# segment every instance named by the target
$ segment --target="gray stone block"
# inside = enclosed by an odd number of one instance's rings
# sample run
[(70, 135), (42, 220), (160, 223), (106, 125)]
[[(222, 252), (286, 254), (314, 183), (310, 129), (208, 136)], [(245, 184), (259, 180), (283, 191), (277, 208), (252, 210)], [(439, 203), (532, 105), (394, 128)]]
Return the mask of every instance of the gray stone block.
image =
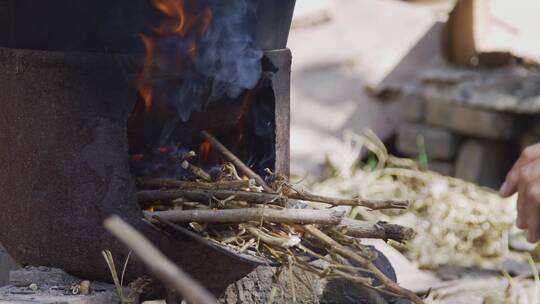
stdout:
[(465, 107), (442, 102), (427, 102), (426, 120), (429, 124), (447, 128), (458, 133), (489, 139), (511, 139), (516, 136), (520, 125), (518, 117), (512, 114), (491, 111)]
[[(247, 276), (229, 286), (218, 300), (218, 304), (233, 304), (244, 303), (249, 304), (266, 303), (270, 297), (273, 289), (278, 288), (274, 298), (274, 303), (293, 303), (293, 298), (290, 292), (291, 278), (287, 271), (279, 272), (273, 267), (260, 266)], [(321, 289), (321, 283), (319, 279), (312, 274), (306, 272), (296, 267), (292, 268), (295, 277), (305, 278), (305, 284), (299, 284), (295, 283), (296, 302), (300, 304), (319, 303), (318, 295), (313, 293), (313, 290), (317, 290)]]
[(454, 174), (454, 164), (451, 162), (444, 162), (430, 161), (428, 164), (428, 170), (433, 171), (446, 176), (453, 176)]
[[(0, 288), (0, 304), (6, 303), (51, 304), (116, 304), (120, 302), (114, 285), (97, 282), (90, 282), (86, 281), (89, 287), (86, 293), (82, 291), (83, 281), (67, 274), (61, 270), (47, 267), (26, 267), (15, 270), (10, 273), (11, 284)], [(126, 289), (124, 295), (131, 295), (130, 290)], [(134, 299), (138, 302), (138, 296)]]
[(439, 68), (429, 69), (421, 72), (420, 76), (420, 80), (424, 83), (449, 84), (457, 84), (464, 81), (468, 81), (473, 80), (481, 76), (477, 70), (470, 69), (466, 69), (451, 67), (445, 67), (443, 68)]
[[(295, 266), (291, 267), (294, 275), (290, 276), (288, 271), (277, 272), (276, 268), (261, 266), (250, 274), (237, 282), (229, 286), (218, 300), (218, 304), (244, 304), (267, 303), (271, 293), (275, 289), (274, 303), (292, 303), (291, 284), (295, 284), (296, 304), (332, 304), (336, 303), (345, 304), (394, 303), (396, 299), (391, 299), (383, 294), (379, 294), (372, 289), (365, 288), (349, 281), (336, 278), (326, 278), (322, 279)], [(374, 261), (374, 265), (389, 278), (396, 282), (397, 278), (393, 267), (383, 253), (372, 248), (377, 253), (377, 257)], [(311, 262), (320, 267), (328, 267), (328, 263), (321, 260)], [(366, 277), (375, 278), (371, 274), (365, 273)], [(374, 279), (375, 284), (380, 284), (379, 280)]]
[(513, 151), (508, 145), (504, 143), (471, 139), (462, 145), (458, 157), (456, 164), (456, 177), (485, 186), (498, 189), (502, 183), (512, 163), (513, 157)]
[(0, 286), (8, 285), (9, 281), (9, 275), (10, 271), (17, 269), (18, 267), (14, 260), (11, 257), (0, 244)]
[(69, 294), (69, 288), (63, 288), (53, 287), (46, 289), (41, 289), (34, 291), (26, 287), (20, 287), (7, 286), (0, 288), (0, 304), (116, 304), (120, 303), (119, 297), (118, 297), (114, 288), (100, 289), (88, 295), (77, 295)]
[(400, 108), (402, 112), (402, 116), (405, 121), (414, 122), (422, 122), (425, 120), (426, 106), (425, 100), (420, 92), (413, 91), (411, 92), (407, 92), (401, 101)]
[(540, 79), (540, 73), (533, 69), (528, 69), (519, 65), (496, 69), (470, 70), (455, 71), (445, 68), (434, 73), (428, 71), (427, 76), (421, 76), (422, 86), (427, 101), (443, 101), (451, 103), (494, 111), (524, 114), (540, 114), (540, 91), (537, 85)]
[(423, 145), (427, 154), (429, 159), (446, 160), (452, 160), (456, 155), (459, 145), (459, 137), (446, 129), (417, 124), (405, 123), (399, 128), (397, 136), (397, 148), (399, 152), (409, 156), (416, 156), (420, 153), (419, 149), (423, 143)]
[(535, 144), (540, 143), (540, 134), (536, 134), (531, 132), (527, 132), (527, 133), (521, 135), (519, 141), (519, 145), (520, 151), (521, 151), (527, 147)]
[(59, 269), (52, 268), (46, 267), (35, 267), (29, 266), (27, 267), (16, 270), (10, 272), (9, 279), (10, 284), (14, 286), (27, 286), (31, 284), (44, 285), (44, 284), (53, 285), (69, 285), (80, 280), (74, 277)]

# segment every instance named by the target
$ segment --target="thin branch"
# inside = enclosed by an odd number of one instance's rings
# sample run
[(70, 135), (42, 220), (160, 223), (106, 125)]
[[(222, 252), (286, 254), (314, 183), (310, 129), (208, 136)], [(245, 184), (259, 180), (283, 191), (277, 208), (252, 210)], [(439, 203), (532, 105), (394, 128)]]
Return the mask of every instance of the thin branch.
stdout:
[(349, 199), (345, 199), (318, 195), (296, 190), (289, 187), (290, 191), (286, 194), (289, 198), (307, 201), (317, 202), (329, 204), (335, 206), (357, 206), (366, 207), (373, 210), (388, 209), (407, 209), (409, 205), (409, 201), (397, 201), (393, 200), (379, 201), (374, 201), (357, 198)]
[(251, 188), (255, 186), (255, 182), (253, 179), (247, 180), (223, 181), (215, 182), (196, 182), (179, 180), (175, 179), (153, 178), (139, 178), (137, 181), (141, 186), (146, 187), (154, 187), (169, 188), (196, 189), (219, 190), (240, 190), (247, 189)]
[(180, 198), (202, 202), (207, 202), (215, 198), (215, 199), (224, 200), (234, 196), (235, 200), (261, 204), (271, 203), (278, 205), (283, 205), (287, 202), (288, 198), (282, 195), (269, 193), (254, 192), (237, 190), (219, 190), (197, 189), (161, 189), (157, 190), (147, 190), (137, 192), (138, 203), (153, 202), (160, 200), (172, 200)]
[(236, 166), (236, 168), (240, 170), (250, 178), (254, 179), (266, 192), (273, 193), (275, 192), (265, 181), (261, 176), (256, 173), (250, 168), (220, 142), (214, 137), (206, 131), (202, 131), (201, 133), (204, 138), (210, 142), (212, 146), (219, 150), (224, 156)]
[(156, 216), (175, 223), (187, 223), (191, 222), (208, 223), (242, 223), (252, 221), (259, 221), (263, 220), (275, 223), (292, 224), (311, 224), (336, 225), (341, 223), (345, 213), (340, 211), (324, 210), (302, 209), (281, 209), (259, 208), (242, 208), (238, 209), (210, 210), (182, 210), (160, 211), (145, 214), (149, 217)]
[(372, 262), (340, 244), (314, 226), (312, 225), (306, 225), (302, 227), (311, 235), (340, 255), (357, 263), (362, 267), (366, 268), (390, 291), (406, 298), (417, 304), (423, 304), (424, 302), (414, 293), (401, 287), (396, 283), (390, 279), (375, 266)]
[(337, 229), (341, 231), (346, 235), (358, 238), (370, 238), (387, 240), (391, 239), (399, 242), (403, 242), (412, 239), (415, 234), (414, 230), (410, 228), (384, 222), (378, 222), (376, 223), (344, 218)]
[(178, 292), (190, 303), (197, 304), (215, 304), (217, 301), (213, 295), (206, 290), (197, 282), (168, 259), (140, 233), (117, 216), (113, 216), (105, 220), (104, 225), (109, 231), (131, 249), (132, 249), (139, 258), (148, 266), (149, 270), (169, 288)]

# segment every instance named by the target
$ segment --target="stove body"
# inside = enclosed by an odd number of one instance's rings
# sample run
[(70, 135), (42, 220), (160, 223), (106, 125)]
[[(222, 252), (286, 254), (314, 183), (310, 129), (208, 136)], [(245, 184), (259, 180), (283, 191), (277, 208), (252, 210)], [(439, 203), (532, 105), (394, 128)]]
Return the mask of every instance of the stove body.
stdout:
[[(137, 100), (136, 77), (140, 73), (142, 49), (137, 35), (149, 10), (146, 1), (123, 0), (109, 1), (81, 1), (53, 0), (48, 2), (25, 0), (0, 0), (0, 15), (12, 16), (4, 20), (6, 27), (0, 26), (0, 84), (2, 88), (2, 110), (0, 114), (0, 161), (5, 168), (0, 175), (0, 192), (2, 196), (0, 219), (0, 241), (17, 262), (23, 265), (41, 265), (61, 268), (77, 276), (95, 280), (110, 281), (110, 273), (101, 255), (102, 250), (111, 250), (118, 264), (124, 261), (129, 251), (103, 228), (103, 220), (113, 214), (118, 214), (143, 233), (171, 259), (215, 293), (251, 271), (257, 265), (250, 261), (218, 251), (188, 237), (168, 234), (142, 220), (142, 212), (137, 204), (135, 184), (128, 162), (128, 120)], [(287, 175), (289, 168), (289, 121), (291, 52), (285, 48), (295, 1), (285, 0), (261, 0), (254, 37), (257, 46), (264, 50), (263, 73), (273, 94), (274, 116), (274, 171)], [(135, 258), (128, 266), (127, 280), (146, 274), (144, 267)], [(117, 28), (113, 36), (106, 29)], [(227, 122), (214, 121), (218, 126)]]

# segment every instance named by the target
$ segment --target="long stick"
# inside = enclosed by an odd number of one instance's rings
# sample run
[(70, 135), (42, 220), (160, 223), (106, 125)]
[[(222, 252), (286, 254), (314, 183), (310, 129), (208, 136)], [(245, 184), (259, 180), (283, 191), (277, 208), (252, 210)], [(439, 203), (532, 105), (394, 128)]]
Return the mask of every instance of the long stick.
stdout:
[(386, 240), (390, 239), (401, 242), (411, 239), (414, 235), (414, 230), (398, 225), (389, 224), (384, 222), (376, 223), (345, 218), (343, 212), (331, 210), (297, 209), (243, 208), (238, 209), (212, 210), (176, 210), (149, 212), (145, 214), (147, 218), (151, 218), (155, 216), (176, 223), (187, 223), (191, 222), (210, 223), (241, 223), (251, 221), (259, 221), (263, 219), (269, 222), (288, 224), (315, 224), (335, 226), (345, 234), (353, 237), (364, 238), (382, 239)]
[[(139, 203), (143, 204), (147, 202), (152, 202), (160, 200), (170, 200), (180, 198), (184, 198), (190, 200), (201, 201), (206, 202), (213, 198), (224, 200), (233, 196), (235, 200), (244, 201), (252, 203), (270, 203), (278, 205), (284, 205), (289, 199), (287, 196), (274, 193), (254, 192), (238, 190), (204, 189), (160, 189), (158, 190), (146, 190), (137, 192)], [(355, 206), (362, 206), (374, 209), (403, 208), (396, 206), (406, 205), (406, 202), (401, 202), (388, 201), (376, 202), (361, 200), (356, 200), (352, 199), (350, 205)], [(297, 198), (301, 200), (311, 200), (317, 202), (331, 203), (330, 200), (317, 199), (316, 197), (296, 196), (291, 194), (290, 198)], [(341, 202), (348, 201), (344, 199)], [(340, 205), (337, 201), (335, 204)]]
[(257, 174), (246, 165), (236, 156), (222, 144), (214, 137), (206, 131), (202, 131), (201, 133), (204, 138), (210, 142), (212, 146), (219, 150), (224, 156), (236, 166), (236, 168), (240, 170), (250, 178), (254, 179), (265, 191), (271, 193), (275, 192), (264, 180), (262, 177)]
[(187, 189), (185, 188), (194, 189), (223, 190), (237, 190), (248, 189), (254, 186), (255, 182), (253, 179), (247, 180), (221, 181), (217, 182), (200, 182), (186, 181), (174, 179), (154, 178), (146, 179), (148, 178), (139, 178), (137, 181), (141, 186), (146, 187), (178, 188)]
[(132, 227), (117, 216), (113, 216), (105, 220), (104, 224), (106, 228), (126, 245), (148, 266), (149, 270), (169, 288), (178, 292), (190, 303), (197, 304), (214, 304), (218, 301), (197, 282), (168, 259), (141, 234)]
[(287, 197), (277, 194), (236, 190), (218, 190), (196, 189), (169, 189), (163, 190), (151, 190), (139, 191), (137, 195), (139, 202), (142, 203), (150, 201), (152, 202), (160, 200), (170, 200), (180, 198), (202, 202), (207, 202), (214, 198), (221, 200), (224, 200), (232, 197), (236, 200), (262, 204), (271, 203), (278, 205), (282, 205), (286, 203), (288, 199)]
[(239, 223), (264, 220), (275, 223), (294, 224), (311, 224), (334, 225), (340, 224), (346, 212), (324, 210), (304, 209), (281, 209), (259, 208), (241, 208), (239, 209), (209, 210), (182, 210), (160, 211), (145, 214), (149, 217), (156, 216), (175, 223), (197, 222), (204, 223)]
[(392, 200), (382, 201), (373, 201), (362, 199), (344, 199), (317, 195), (302, 191), (298, 191), (294, 189), (290, 189), (290, 191), (286, 194), (289, 198), (308, 201), (324, 203), (336, 206), (359, 206), (368, 208), (373, 210), (388, 209), (407, 209), (410, 203), (406, 201), (396, 201)]
[(345, 234), (349, 236), (360, 238), (368, 238), (388, 240), (391, 239), (399, 242), (403, 242), (412, 239), (415, 234), (414, 230), (410, 228), (384, 222), (379, 222), (375, 223), (345, 218), (344, 218), (337, 228)]
[(352, 260), (358, 263), (361, 267), (365, 268), (375, 276), (382, 284), (386, 286), (389, 291), (402, 296), (417, 304), (423, 304), (424, 302), (414, 293), (401, 287), (396, 283), (390, 279), (375, 266), (372, 262), (340, 244), (324, 233), (312, 225), (305, 225), (304, 228), (307, 232), (340, 255), (344, 257)]

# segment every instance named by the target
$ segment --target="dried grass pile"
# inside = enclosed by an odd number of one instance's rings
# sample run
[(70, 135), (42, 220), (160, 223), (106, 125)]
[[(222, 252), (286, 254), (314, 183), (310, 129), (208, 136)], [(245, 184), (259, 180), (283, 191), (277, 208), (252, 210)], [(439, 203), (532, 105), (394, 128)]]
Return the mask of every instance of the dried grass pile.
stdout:
[[(368, 199), (381, 200), (406, 200), (412, 203), (407, 213), (391, 211), (370, 212), (357, 208), (352, 212), (364, 220), (380, 219), (415, 228), (417, 235), (405, 246), (397, 246), (413, 260), (418, 262), (421, 267), (432, 268), (442, 265), (489, 267), (512, 254), (509, 249), (509, 236), (516, 216), (515, 199), (504, 199), (492, 190), (480, 187), (474, 184), (433, 172), (421, 170), (417, 162), (407, 159), (397, 158), (389, 154), (382, 142), (372, 133), (368, 131), (362, 136), (350, 133), (346, 134), (347, 145), (351, 149), (338, 157), (339, 162), (328, 162), (336, 173), (333, 177), (309, 186), (314, 191), (330, 195), (357, 195)], [(368, 149), (373, 156), (368, 163), (358, 164), (354, 156), (359, 154), (362, 149)]]

